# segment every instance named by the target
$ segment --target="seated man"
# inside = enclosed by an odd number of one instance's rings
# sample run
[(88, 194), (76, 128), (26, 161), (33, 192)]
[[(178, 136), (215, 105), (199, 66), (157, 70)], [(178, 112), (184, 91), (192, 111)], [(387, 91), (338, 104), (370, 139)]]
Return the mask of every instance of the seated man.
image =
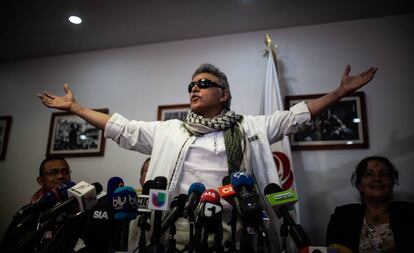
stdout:
[(39, 176), (37, 177), (37, 181), (41, 188), (33, 194), (31, 199), (31, 203), (33, 203), (40, 199), (44, 194), (44, 193), (49, 192), (60, 184), (71, 180), (71, 174), (70, 176), (71, 171), (69, 165), (64, 157), (58, 156), (51, 156), (44, 159), (41, 163), (39, 169)]
[[(29, 204), (21, 208), (18, 213), (21, 215), (15, 215), (4, 236), (0, 248), (0, 252), (31, 252), (36, 247), (45, 246), (55, 233), (61, 226), (53, 226), (43, 233), (35, 234), (36, 228), (38, 224), (38, 219), (42, 212), (47, 210), (50, 208), (44, 205), (42, 209), (36, 211), (27, 209), (44, 196), (48, 192), (50, 192), (61, 184), (71, 180), (70, 173), (71, 173), (70, 168), (66, 160), (60, 156), (52, 156), (44, 159), (41, 163), (37, 180), (41, 188), (34, 193)], [(77, 234), (68, 238), (67, 237), (64, 247), (67, 248), (72, 249), (78, 239), (79, 235)], [(26, 210), (25, 214), (21, 214), (20, 211), (25, 209)], [(72, 226), (76, 227), (74, 221)]]

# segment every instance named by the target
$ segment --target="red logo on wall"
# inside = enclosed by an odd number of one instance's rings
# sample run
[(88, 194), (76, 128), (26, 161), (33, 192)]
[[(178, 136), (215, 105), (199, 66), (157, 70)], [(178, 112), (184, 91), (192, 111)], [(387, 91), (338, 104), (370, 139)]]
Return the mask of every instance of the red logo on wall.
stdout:
[(289, 159), (287, 155), (281, 152), (273, 152), (273, 158), (278, 171), (279, 178), (280, 178), (283, 190), (286, 190), (291, 188), (292, 187), (294, 178), (291, 169), (291, 164)]

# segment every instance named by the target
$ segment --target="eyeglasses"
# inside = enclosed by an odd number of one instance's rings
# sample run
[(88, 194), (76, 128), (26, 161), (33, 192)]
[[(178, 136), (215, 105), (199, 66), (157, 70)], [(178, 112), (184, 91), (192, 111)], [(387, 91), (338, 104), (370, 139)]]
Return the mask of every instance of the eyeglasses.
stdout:
[(60, 174), (64, 175), (65, 176), (69, 175), (71, 172), (72, 171), (68, 168), (53, 168), (55, 169), (51, 169), (44, 172), (41, 174), (43, 175), (55, 177), (59, 175)]
[(192, 90), (195, 85), (196, 85), (201, 89), (205, 89), (213, 87), (222, 88), (220, 89), (225, 89), (225, 88), (212, 81), (208, 79), (203, 78), (196, 82), (191, 82), (188, 86), (188, 93), (191, 93)]

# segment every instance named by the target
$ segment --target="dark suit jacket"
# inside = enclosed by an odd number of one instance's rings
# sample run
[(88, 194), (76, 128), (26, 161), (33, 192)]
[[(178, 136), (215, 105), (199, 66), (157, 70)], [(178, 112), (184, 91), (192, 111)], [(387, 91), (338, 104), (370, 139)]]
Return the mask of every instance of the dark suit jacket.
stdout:
[[(337, 207), (332, 215), (328, 225), (326, 236), (326, 245), (328, 246), (335, 243), (348, 247), (354, 252), (358, 252), (360, 233), (362, 228), (365, 211), (362, 204), (349, 204), (343, 206)], [(390, 214), (390, 225), (393, 232), (395, 244), (398, 252), (414, 252), (414, 237), (412, 231), (414, 228), (414, 203), (406, 202), (393, 201), (390, 206), (389, 212)]]

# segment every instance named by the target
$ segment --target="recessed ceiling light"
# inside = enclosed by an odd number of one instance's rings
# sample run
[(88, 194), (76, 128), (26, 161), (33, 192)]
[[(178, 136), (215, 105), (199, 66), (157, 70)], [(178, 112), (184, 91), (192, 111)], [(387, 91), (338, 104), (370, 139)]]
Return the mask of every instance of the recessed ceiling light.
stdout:
[(82, 19), (80, 17), (76, 16), (70, 16), (69, 19), (70, 22), (74, 24), (78, 24), (82, 23)]

